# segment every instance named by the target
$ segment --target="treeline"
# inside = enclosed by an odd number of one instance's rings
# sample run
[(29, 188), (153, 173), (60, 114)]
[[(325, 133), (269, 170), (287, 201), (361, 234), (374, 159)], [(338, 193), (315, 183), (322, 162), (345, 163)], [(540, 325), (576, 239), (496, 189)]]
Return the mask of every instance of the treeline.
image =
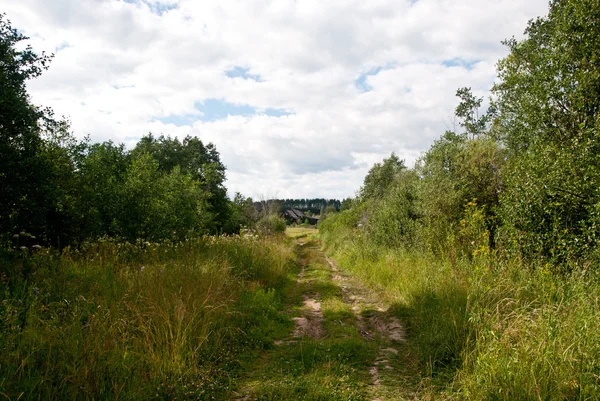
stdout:
[(314, 198), (312, 199), (278, 199), (272, 200), (280, 205), (280, 211), (282, 212), (288, 209), (297, 209), (304, 212), (310, 212), (314, 215), (319, 215), (324, 213), (327, 211), (339, 211), (342, 206), (342, 201), (335, 199)]
[(599, 399), (600, 312), (597, 307), (600, 285), (600, 12), (597, 1), (575, 1), (551, 0), (548, 15), (528, 22), (524, 40), (506, 40), (510, 54), (498, 62), (498, 80), (492, 89), (489, 110), (480, 110), (483, 102), (466, 87), (457, 91), (460, 102), (455, 112), (463, 130), (444, 133), (418, 161), (414, 168), (409, 168), (394, 154), (372, 167), (350, 209), (322, 220), (319, 229), (328, 249), (344, 267), (398, 301), (394, 308), (407, 327), (409, 346), (419, 361), (424, 399)]
[(78, 141), (70, 133), (68, 121), (55, 118), (50, 109), (43, 109), (32, 104), (26, 90), (26, 82), (39, 76), (48, 66), (52, 56), (35, 53), (31, 47), (21, 45), (27, 38), (12, 27), (5, 16), (0, 15), (0, 179), (0, 234), (5, 245), (17, 246), (39, 244), (61, 247), (105, 236), (115, 237), (130, 241), (141, 240), (180, 239), (193, 235), (239, 232), (240, 226), (249, 224), (257, 218), (251, 200), (237, 194), (233, 200), (228, 199), (224, 185), (225, 168), (214, 145), (189, 136), (182, 140), (170, 137), (147, 135), (131, 150), (112, 142), (92, 143), (88, 140)]

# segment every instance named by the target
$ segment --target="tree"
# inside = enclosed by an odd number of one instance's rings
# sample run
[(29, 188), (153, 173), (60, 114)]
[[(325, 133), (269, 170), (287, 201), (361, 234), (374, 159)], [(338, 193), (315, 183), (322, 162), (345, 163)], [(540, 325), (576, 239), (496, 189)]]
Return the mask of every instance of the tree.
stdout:
[(499, 81), (493, 89), (497, 99), (498, 117), (495, 123), (510, 154), (507, 168), (504, 173), (506, 185), (501, 201), (501, 213), (507, 245), (518, 244), (517, 248), (525, 255), (535, 257), (541, 255), (561, 262), (576, 256), (585, 256), (597, 249), (600, 237), (598, 218), (600, 187), (600, 114), (600, 3), (596, 0), (569, 1), (555, 0), (550, 2), (549, 15), (529, 22), (526, 32), (526, 38), (520, 42), (513, 38), (505, 42), (511, 53), (499, 63)]
[(41, 134), (65, 131), (66, 123), (55, 121), (50, 109), (41, 109), (32, 104), (26, 90), (26, 81), (39, 77), (47, 68), (52, 56), (35, 53), (29, 44), (23, 50), (20, 43), (29, 39), (12, 27), (3, 13), (0, 18), (0, 189), (0, 232), (5, 233), (28, 232), (38, 237), (52, 235), (47, 229), (48, 215), (56, 205), (50, 205), (49, 201), (57, 199), (46, 191), (54, 185), (48, 181), (52, 178), (48, 173), (59, 172), (47, 163), (53, 163), (52, 158), (44, 157), (45, 145)]
[(421, 217), (417, 205), (418, 194), (416, 187), (420, 180), (414, 170), (403, 168), (394, 175), (393, 179), (387, 186), (381, 197), (371, 199), (361, 205), (369, 217), (365, 223), (365, 228), (371, 240), (380, 245), (395, 247), (399, 246), (410, 247), (417, 244), (417, 228)]
[(481, 134), (486, 132), (487, 126), (491, 118), (491, 112), (483, 113), (480, 117), (479, 110), (482, 104), (483, 98), (476, 98), (472, 93), (471, 88), (464, 87), (457, 90), (456, 94), (461, 100), (455, 111), (455, 115), (461, 120), (461, 126), (465, 128), (467, 135), (470, 135), (472, 139)]
[(131, 153), (133, 158), (143, 154), (149, 154), (157, 161), (158, 170), (164, 173), (168, 173), (178, 166), (183, 174), (189, 174), (200, 183), (201, 188), (206, 192), (209, 209), (213, 216), (211, 223), (211, 232), (215, 233), (223, 230), (228, 218), (229, 208), (226, 189), (224, 185), (225, 177), (225, 166), (221, 163), (220, 158), (215, 146), (211, 143), (205, 146), (199, 138), (188, 136), (182, 141), (176, 138), (162, 135), (157, 138), (150, 134), (141, 139)]
[(393, 152), (388, 159), (384, 159), (382, 163), (376, 163), (369, 171), (366, 177), (365, 177), (363, 186), (360, 191), (360, 196), (363, 201), (368, 199), (381, 198), (384, 194), (386, 190), (392, 183), (397, 174), (406, 168), (404, 160), (400, 160)]
[(351, 198), (346, 198), (344, 199), (343, 199), (340, 205), (340, 211), (342, 211), (350, 209), (352, 206), (353, 199)]
[(242, 227), (252, 227), (258, 219), (258, 214), (253, 202), (252, 198), (246, 198), (238, 192), (236, 192), (233, 199), (229, 204), (229, 212), (228, 214), (229, 218), (226, 225), (224, 227), (223, 231), (230, 234), (239, 233)]
[(38, 157), (40, 163), (36, 172), (40, 185), (38, 189), (43, 196), (43, 203), (38, 203), (36, 211), (40, 217), (39, 222), (44, 225), (40, 227), (45, 242), (60, 248), (64, 245), (81, 241), (87, 237), (84, 216), (86, 211), (82, 202), (84, 193), (81, 176), (81, 163), (86, 144), (76, 140), (69, 131), (70, 127), (66, 121), (59, 121), (52, 125), (51, 129), (45, 130), (40, 151)]
[(118, 226), (120, 210), (123, 206), (122, 190), (124, 183), (129, 160), (123, 144), (116, 145), (111, 141), (87, 145), (79, 171), (82, 178), (82, 209), (83, 207), (85, 237), (97, 238), (103, 235), (115, 236), (119, 234)]
[[(505, 163), (505, 151), (497, 142), (486, 136), (481, 136), (471, 139), (464, 135), (459, 135), (452, 132), (446, 132), (443, 137), (436, 141), (418, 162), (416, 168), (422, 178), (419, 188), (419, 203), (421, 212), (431, 232), (427, 237), (432, 239), (432, 243), (440, 244), (444, 242), (449, 232), (453, 230), (463, 218), (466, 204), (470, 202), (483, 209), (487, 229), (493, 234), (496, 229), (496, 211), (503, 186), (502, 177), (502, 170)], [(494, 245), (492, 234), (489, 245)]]
[(520, 42), (513, 38), (504, 42), (510, 51), (509, 55), (498, 63), (499, 80), (492, 90), (498, 98), (496, 104), (504, 134), (503, 138), (512, 152), (526, 151), (535, 142), (562, 144), (577, 136), (581, 129), (590, 129), (596, 126), (598, 112), (600, 108), (600, 5), (598, 0), (569, 1), (565, 0), (552, 0), (548, 16), (530, 21), (525, 32), (527, 37)]

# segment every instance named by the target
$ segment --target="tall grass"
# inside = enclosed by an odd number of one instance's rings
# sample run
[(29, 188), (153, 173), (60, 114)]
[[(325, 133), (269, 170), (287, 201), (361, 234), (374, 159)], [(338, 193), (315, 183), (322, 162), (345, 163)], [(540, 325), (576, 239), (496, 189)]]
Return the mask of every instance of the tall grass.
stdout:
[(62, 254), (45, 249), (33, 253), (7, 254), (2, 258), (0, 320), (0, 393), (5, 399), (141, 399), (164, 398), (223, 399), (228, 397), (230, 384), (245, 356), (253, 349), (268, 346), (281, 303), (274, 289), (285, 285), (288, 272), (295, 266), (291, 246), (281, 239), (254, 239), (209, 237), (180, 242), (126, 244), (106, 241), (90, 244), (79, 250), (66, 249)]
[(453, 254), (435, 254), (375, 246), (360, 230), (332, 225), (320, 230), (328, 251), (335, 256), (342, 267), (351, 271), (387, 296), (393, 303), (397, 313), (407, 326), (409, 346), (420, 367), (421, 381), (418, 386), (422, 398), (480, 400), (600, 400), (600, 276), (596, 265), (565, 276), (549, 266), (529, 266), (518, 260), (487, 253), (472, 257), (459, 257)]

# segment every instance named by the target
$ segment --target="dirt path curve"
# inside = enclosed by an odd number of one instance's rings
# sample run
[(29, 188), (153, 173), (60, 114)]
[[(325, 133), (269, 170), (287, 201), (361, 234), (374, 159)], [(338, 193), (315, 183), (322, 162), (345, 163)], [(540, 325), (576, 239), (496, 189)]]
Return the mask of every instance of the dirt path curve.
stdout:
[(287, 312), (293, 324), (288, 336), (274, 341), (274, 348), (266, 351), (257, 361), (235, 394), (234, 400), (250, 400), (263, 399), (276, 400), (299, 399), (306, 400), (331, 399), (383, 401), (403, 399), (398, 390), (400, 383), (397, 378), (402, 360), (402, 348), (405, 341), (404, 329), (400, 321), (389, 312), (388, 307), (378, 296), (341, 269), (320, 250), (320, 242), (302, 238), (295, 240), (300, 268), (288, 295), (293, 301)]

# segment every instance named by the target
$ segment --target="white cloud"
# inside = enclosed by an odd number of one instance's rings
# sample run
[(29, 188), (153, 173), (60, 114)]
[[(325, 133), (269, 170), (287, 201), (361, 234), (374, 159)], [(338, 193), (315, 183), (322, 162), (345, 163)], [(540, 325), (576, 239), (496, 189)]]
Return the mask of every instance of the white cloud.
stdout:
[[(29, 85), (33, 100), (71, 118), (76, 135), (98, 141), (110, 139), (131, 145), (149, 131), (180, 136), (190, 134), (215, 143), (228, 169), (228, 188), (256, 197), (271, 194), (288, 197), (349, 197), (358, 189), (369, 166), (394, 151), (410, 164), (445, 130), (452, 127), (456, 88), (470, 85), (478, 95), (485, 95), (495, 77), (495, 62), (507, 53), (499, 41), (522, 32), (528, 19), (547, 13), (547, 0), (489, 0), (419, 0), (323, 1), (264, 0), (248, 1), (142, 0), (134, 1), (108, 0), (0, 0), (0, 5), (16, 27), (31, 36), (34, 49), (57, 53), (49, 71)], [(204, 121), (196, 105), (207, 99), (219, 99), (225, 104), (249, 105), (257, 110), (286, 109), (295, 114), (278, 117), (261, 114)], [(168, 116), (197, 116), (197, 121), (180, 127), (159, 121)], [(225, 72), (240, 66), (261, 80), (228, 77)], [(354, 81), (367, 72), (364, 89), (357, 87)]]

